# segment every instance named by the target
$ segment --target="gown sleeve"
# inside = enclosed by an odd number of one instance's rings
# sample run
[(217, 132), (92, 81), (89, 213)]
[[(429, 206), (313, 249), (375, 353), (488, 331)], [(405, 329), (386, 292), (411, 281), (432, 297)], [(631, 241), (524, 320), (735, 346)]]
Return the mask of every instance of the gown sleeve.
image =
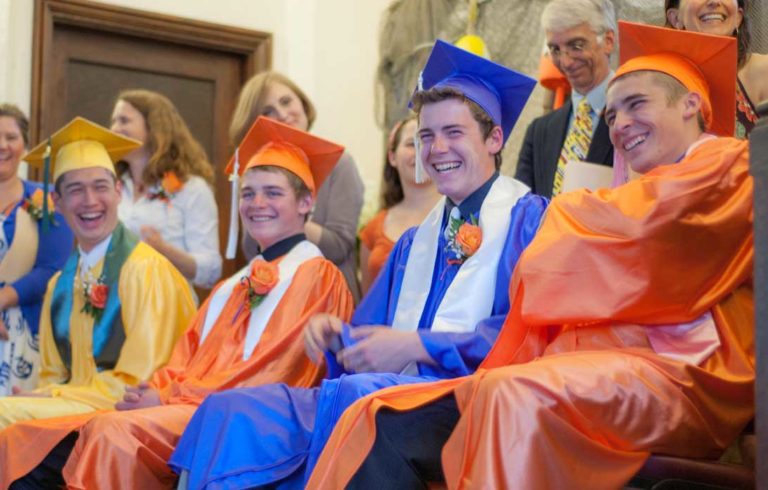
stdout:
[(100, 377), (114, 377), (127, 384), (133, 384), (149, 378), (152, 373), (168, 361), (175, 343), (187, 327), (195, 311), (195, 305), (188, 283), (174, 267), (166, 259), (151, 251), (151, 256), (147, 251), (148, 247), (140, 243), (124, 265), (120, 275), (119, 292), (121, 300), (122, 318), (126, 336), (118, 361), (113, 370), (106, 370), (99, 373)]
[(61, 273), (57, 273), (49, 280), (47, 291), (44, 297), (39, 331), (40, 367), (40, 371), (38, 387), (42, 388), (50, 385), (64, 383), (69, 379), (69, 372), (62, 360), (57, 348), (53, 333), (51, 318), (51, 303), (53, 292)]

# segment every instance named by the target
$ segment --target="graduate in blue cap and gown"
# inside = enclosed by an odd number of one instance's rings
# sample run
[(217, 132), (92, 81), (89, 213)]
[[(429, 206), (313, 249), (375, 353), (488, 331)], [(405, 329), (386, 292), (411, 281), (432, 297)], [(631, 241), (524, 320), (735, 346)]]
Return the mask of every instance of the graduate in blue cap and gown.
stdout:
[(546, 200), (530, 193), (526, 185), (498, 173), (503, 146), (536, 83), (533, 79), (438, 40), (423, 71), (411, 104), (419, 115), (417, 138), (417, 174), (427, 173), (443, 196), (421, 225), (406, 232), (397, 243), (385, 266), (348, 325), (329, 315), (313, 316), (305, 330), (306, 353), (318, 361), (325, 357), (330, 375), (318, 389), (298, 389), (279, 384), (228, 391), (208, 397), (192, 418), (169, 463), (181, 476), (181, 488), (247, 488), (274, 483), (287, 488), (302, 488), (336, 422), (346, 407), (360, 397), (389, 386), (470, 375), (487, 355), (509, 308), (507, 289), (516, 260), (535, 234), (546, 206)]

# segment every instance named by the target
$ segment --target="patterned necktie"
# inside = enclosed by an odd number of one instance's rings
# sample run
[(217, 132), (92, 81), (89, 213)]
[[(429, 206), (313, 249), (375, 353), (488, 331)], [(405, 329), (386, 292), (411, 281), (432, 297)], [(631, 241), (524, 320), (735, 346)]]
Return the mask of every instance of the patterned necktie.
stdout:
[(580, 103), (577, 109), (575, 119), (566, 137), (557, 166), (552, 195), (553, 197), (561, 192), (566, 165), (569, 160), (577, 160), (584, 161), (587, 155), (592, 136), (592, 119), (590, 115), (591, 107), (585, 97)]

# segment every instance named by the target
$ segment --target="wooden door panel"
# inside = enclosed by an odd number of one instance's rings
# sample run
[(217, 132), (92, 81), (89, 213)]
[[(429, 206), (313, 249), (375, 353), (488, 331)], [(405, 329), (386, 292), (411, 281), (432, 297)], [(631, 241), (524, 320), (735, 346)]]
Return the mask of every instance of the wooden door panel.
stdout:
[[(50, 134), (75, 116), (83, 116), (108, 127), (115, 96), (123, 89), (140, 88), (158, 91), (171, 99), (206, 152), (216, 174), (215, 193), (219, 208), (219, 233), (222, 251), (225, 246), (230, 201), (228, 182), (222, 171), (231, 151), (228, 141), (228, 126), (241, 85), (255, 73), (271, 66), (271, 34), (127, 9), (81, 0), (36, 0), (31, 125), (33, 143)], [(223, 273), (225, 277), (235, 272), (245, 261), (240, 257), (235, 261), (225, 261)]]

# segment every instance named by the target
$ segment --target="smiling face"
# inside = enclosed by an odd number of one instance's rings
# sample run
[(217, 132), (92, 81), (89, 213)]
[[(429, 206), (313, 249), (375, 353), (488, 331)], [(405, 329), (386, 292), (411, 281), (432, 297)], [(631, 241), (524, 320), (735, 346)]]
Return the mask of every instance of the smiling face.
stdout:
[(272, 82), (268, 87), (264, 96), (264, 105), (261, 115), (268, 117), (303, 131), (307, 131), (309, 124), (308, 119), (301, 100), (298, 95), (287, 86), (278, 82)]
[(413, 138), (415, 134), (417, 123), (414, 118), (405, 123), (399, 132), (399, 139), (394, 151), (388, 152), (388, 161), (390, 165), (396, 169), (403, 185), (429, 185), (428, 183), (420, 184), (415, 184), (415, 147)]
[(298, 198), (296, 192), (286, 176), (279, 171), (261, 169), (257, 168), (246, 171), (242, 178), (239, 205), (240, 216), (248, 233), (259, 245), (262, 250), (286, 238), (303, 232), (304, 228), (305, 218), (312, 209), (313, 199), (309, 194)]
[(669, 91), (655, 77), (664, 76), (653, 72), (636, 72), (621, 77), (611, 83), (607, 92), (607, 102), (605, 118), (609, 128), (610, 138), (615, 148), (635, 172), (646, 173), (657, 166), (676, 162), (697, 138), (701, 132), (698, 125), (697, 116), (701, 106), (701, 100), (698, 94), (690, 93), (672, 98)]
[(547, 45), (553, 62), (566, 77), (571, 85), (578, 93), (585, 95), (604, 80), (609, 75), (609, 56), (613, 48), (614, 32), (608, 31), (599, 37), (586, 22), (573, 27), (559, 31), (546, 31), (546, 37)]
[(667, 17), (673, 28), (717, 35), (730, 36), (738, 29), (743, 19), (743, 11), (738, 6), (737, 0), (680, 0), (678, 9), (672, 8), (667, 11)]
[(148, 130), (146, 120), (140, 111), (136, 109), (133, 105), (123, 100), (118, 100), (114, 108), (111, 118), (111, 124), (110, 129), (115, 132), (124, 136), (140, 141), (144, 145), (124, 157), (125, 160), (130, 160), (132, 156), (140, 152), (147, 152), (146, 143), (148, 139)]
[(16, 176), (21, 157), (23, 155), (25, 148), (23, 136), (17, 122), (13, 117), (5, 116), (0, 116), (0, 182), (3, 182)]
[(103, 168), (94, 167), (68, 171), (62, 175), (57, 183), (57, 191), (52, 194), (54, 201), (75, 235), (80, 246), (85, 252), (89, 251), (105, 239), (112, 233), (118, 222), (117, 211), (121, 196), (120, 187), (113, 174)]
[(488, 180), (495, 171), (494, 155), (500, 151), (503, 145), (503, 135), (500, 126), (494, 127), (488, 137), (484, 138), (479, 124), (474, 118), (469, 107), (461, 99), (449, 98), (438, 102), (423, 105), (420, 110), (418, 136), (421, 143), (421, 156), (427, 173), (436, 185), (439, 192), (459, 204)]

